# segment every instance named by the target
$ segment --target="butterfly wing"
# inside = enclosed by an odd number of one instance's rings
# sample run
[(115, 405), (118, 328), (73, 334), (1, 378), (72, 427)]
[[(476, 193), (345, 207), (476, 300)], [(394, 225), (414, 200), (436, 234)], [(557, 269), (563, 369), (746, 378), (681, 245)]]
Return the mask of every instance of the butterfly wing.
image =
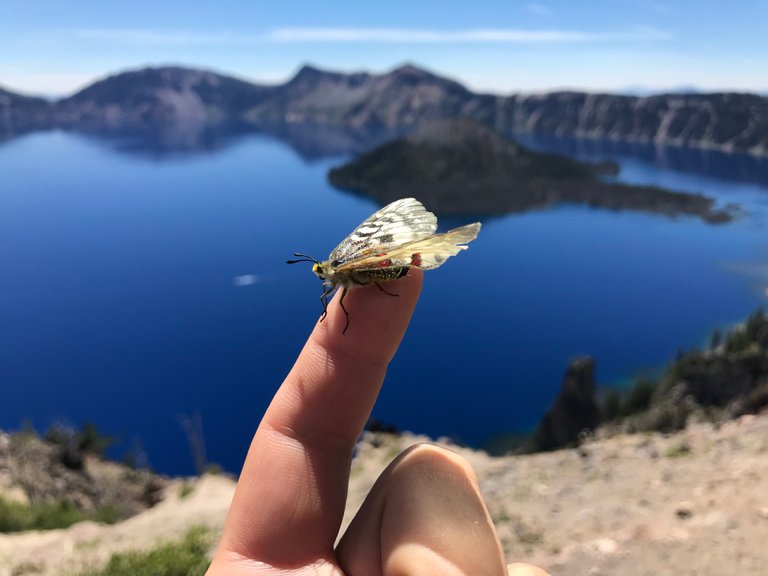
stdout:
[(435, 215), (427, 210), (420, 202), (413, 198), (404, 198), (396, 201), (382, 208), (363, 222), (332, 251), (329, 257), (330, 262), (336, 267), (348, 265), (374, 255), (386, 253), (393, 248), (433, 235), (437, 227), (437, 220)]
[(434, 234), (424, 238), (416, 239), (399, 246), (392, 247), (387, 251), (378, 252), (341, 265), (337, 268), (336, 272), (375, 270), (404, 267), (416, 267), (426, 270), (437, 268), (449, 258), (468, 248), (466, 244), (475, 239), (481, 228), (481, 223), (473, 223), (439, 234)]

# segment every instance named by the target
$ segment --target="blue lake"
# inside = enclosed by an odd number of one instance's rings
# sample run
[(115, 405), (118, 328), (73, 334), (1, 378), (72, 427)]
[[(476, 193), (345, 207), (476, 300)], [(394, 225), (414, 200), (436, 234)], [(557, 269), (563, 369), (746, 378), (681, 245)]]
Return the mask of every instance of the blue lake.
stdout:
[[(77, 425), (89, 421), (123, 441), (115, 450), (144, 449), (152, 466), (165, 473), (192, 473), (193, 462), (181, 419), (199, 413), (209, 460), (237, 472), (259, 419), (320, 313), (320, 284), (307, 267), (284, 265), (294, 250), (324, 258), (343, 236), (378, 207), (371, 201), (334, 190), (326, 183), (326, 172), (342, 158), (305, 160), (284, 142), (251, 134), (206, 152), (158, 154), (72, 134), (48, 131), (0, 143), (0, 429), (16, 429), (29, 420), (41, 431), (57, 420)], [(682, 349), (704, 344), (713, 328), (738, 322), (767, 300), (768, 277), (768, 160), (698, 152), (528, 139), (530, 145), (589, 159), (614, 159), (622, 166), (621, 180), (705, 193), (724, 203), (739, 203), (748, 213), (733, 224), (711, 226), (689, 217), (678, 219), (567, 206), (485, 220), (482, 233), (469, 250), (426, 276), (422, 298), (374, 411), (375, 418), (400, 428), (480, 445), (497, 435), (532, 427), (556, 395), (569, 359), (585, 353), (596, 357), (599, 384), (619, 386), (637, 374), (657, 369)], [(443, 228), (460, 223), (444, 219)]]

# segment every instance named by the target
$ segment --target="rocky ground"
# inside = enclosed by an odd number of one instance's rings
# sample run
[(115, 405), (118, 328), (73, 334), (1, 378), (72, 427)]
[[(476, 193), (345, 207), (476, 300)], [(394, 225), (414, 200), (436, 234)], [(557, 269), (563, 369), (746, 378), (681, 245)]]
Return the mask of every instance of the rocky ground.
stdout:
[[(765, 575), (768, 558), (768, 413), (760, 416), (747, 416), (719, 425), (695, 424), (675, 435), (641, 434), (590, 439), (579, 448), (524, 456), (497, 457), (453, 446), (471, 462), (477, 473), (509, 561), (525, 560), (542, 566), (555, 575), (717, 575), (737, 573), (742, 576)], [(99, 565), (114, 551), (152, 547), (162, 540), (180, 537), (190, 526), (202, 524), (220, 531), (235, 484), (225, 476), (205, 476), (199, 479), (164, 481), (162, 502), (112, 527), (85, 521), (64, 530), (0, 535), (0, 576), (74, 574), (80, 567)], [(346, 524), (383, 467), (404, 448), (424, 438), (366, 433), (354, 464)], [(0, 493), (20, 495), (9, 483), (0, 482)]]
[[(494, 458), (483, 453), (458, 449), (475, 467), (509, 561), (530, 561), (562, 576), (621, 574), (625, 576), (688, 574), (705, 575), (765, 575), (768, 559), (768, 415), (757, 417), (750, 416), (715, 427), (699, 423), (676, 435), (625, 435), (589, 441), (578, 449), (531, 455)], [(361, 446), (351, 490), (351, 500), (359, 502), (380, 465), (414, 439), (401, 437), (379, 447)]]

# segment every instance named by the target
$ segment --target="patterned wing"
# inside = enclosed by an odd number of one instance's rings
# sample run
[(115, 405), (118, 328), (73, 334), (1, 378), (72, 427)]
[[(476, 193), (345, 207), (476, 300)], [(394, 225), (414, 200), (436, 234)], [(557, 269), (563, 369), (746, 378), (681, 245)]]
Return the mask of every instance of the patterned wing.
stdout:
[(372, 255), (385, 253), (395, 247), (430, 236), (434, 233), (437, 227), (437, 220), (435, 215), (427, 210), (420, 202), (413, 198), (404, 198), (396, 201), (380, 209), (361, 224), (332, 251), (329, 257), (334, 266), (347, 264)]
[(385, 253), (380, 253), (359, 259), (350, 264), (342, 265), (337, 268), (337, 272), (343, 272), (348, 269), (357, 271), (398, 267), (416, 267), (426, 270), (437, 268), (449, 258), (468, 248), (466, 244), (475, 239), (481, 228), (481, 223), (473, 223), (442, 233), (414, 240), (403, 245), (394, 247)]

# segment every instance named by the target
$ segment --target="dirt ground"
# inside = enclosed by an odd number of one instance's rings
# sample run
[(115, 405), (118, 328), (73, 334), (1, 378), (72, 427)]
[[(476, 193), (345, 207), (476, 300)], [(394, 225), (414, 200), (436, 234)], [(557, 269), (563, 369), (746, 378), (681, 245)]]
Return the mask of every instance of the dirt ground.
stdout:
[[(491, 457), (484, 453), (455, 447), (475, 468), (509, 561), (526, 561), (540, 565), (556, 576), (606, 575), (643, 576), (738, 574), (742, 576), (768, 575), (768, 415), (746, 417), (721, 425), (698, 424), (677, 435), (633, 435), (593, 439), (579, 449), (525, 456)], [(61, 575), (103, 563), (112, 552), (152, 547), (160, 541), (181, 537), (190, 526), (202, 524), (220, 531), (234, 488), (234, 481), (224, 476), (208, 476), (193, 480), (194, 489), (183, 498), (182, 479), (168, 483), (162, 503), (117, 525), (105, 526), (84, 522), (63, 530), (0, 535), (0, 576)], [(360, 444), (352, 475), (345, 523), (349, 521), (378, 474), (403, 449), (425, 439), (410, 435), (394, 436), (367, 433)]]

